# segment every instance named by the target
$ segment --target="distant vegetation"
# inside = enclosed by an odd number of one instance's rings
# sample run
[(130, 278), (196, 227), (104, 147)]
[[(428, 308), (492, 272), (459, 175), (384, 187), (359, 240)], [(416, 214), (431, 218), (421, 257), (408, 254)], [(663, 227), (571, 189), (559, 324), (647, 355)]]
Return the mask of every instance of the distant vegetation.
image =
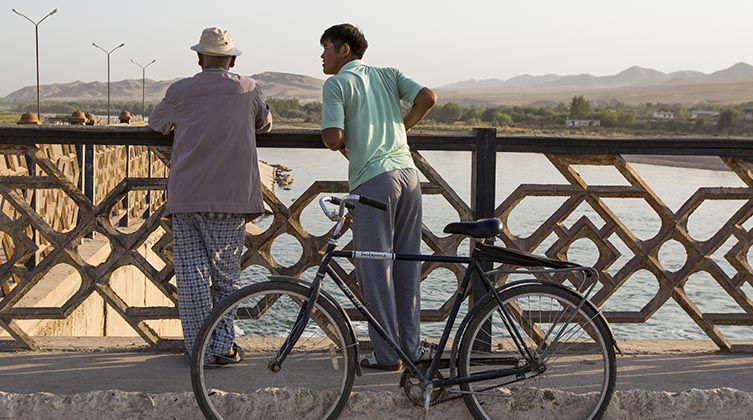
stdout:
[(298, 98), (267, 98), (267, 102), (273, 114), (274, 120), (280, 122), (310, 124), (319, 124), (321, 121), (322, 103), (318, 102), (313, 102), (301, 103)]
[(19, 119), (20, 119), (20, 113), (0, 113), (0, 124), (16, 124)]
[[(594, 134), (646, 134), (753, 135), (753, 120), (742, 119), (745, 109), (753, 109), (753, 102), (736, 106), (719, 106), (700, 104), (690, 107), (678, 104), (651, 103), (636, 105), (628, 105), (620, 103), (592, 103), (581, 95), (577, 95), (568, 104), (562, 103), (552, 106), (495, 106), (483, 107), (471, 105), (465, 106), (450, 102), (436, 106), (418, 127), (430, 130), (459, 130), (474, 127), (496, 127), (499, 131), (514, 132), (555, 132), (572, 131), (583, 134), (583, 128), (565, 130), (566, 119), (580, 119), (599, 120), (601, 127), (587, 128), (586, 132)], [(321, 120), (321, 102), (301, 103), (297, 98), (287, 99), (269, 98), (268, 102), (278, 123), (317, 127)], [(693, 111), (712, 111), (720, 114), (715, 117), (691, 118)], [(654, 112), (672, 112), (673, 119), (655, 118)]]
[[(495, 127), (502, 132), (539, 133), (563, 133), (605, 135), (624, 134), (630, 135), (669, 134), (753, 136), (753, 102), (736, 105), (715, 105), (702, 103), (693, 105), (654, 103), (631, 105), (613, 101), (607, 102), (591, 102), (582, 95), (577, 95), (568, 103), (520, 106), (507, 105), (493, 106), (463, 105), (451, 102), (437, 105), (417, 128), (428, 130), (464, 130), (475, 127)], [(296, 98), (274, 98), (267, 98), (277, 125), (318, 128), (320, 123), (322, 106), (320, 102), (304, 102)], [(103, 115), (107, 110), (107, 102), (100, 101), (42, 102), (42, 113), (54, 113), (64, 118), (77, 110)], [(6, 114), (0, 114), (0, 124), (15, 123), (21, 113), (36, 110), (36, 103), (25, 103), (12, 105)], [(141, 115), (141, 103), (136, 101), (116, 101), (111, 103), (111, 115), (115, 117), (125, 109), (135, 115)], [(572, 119), (599, 120), (601, 127), (581, 128), (565, 128), (567, 118)], [(693, 111), (711, 111), (719, 115), (692, 118)], [(671, 113), (673, 118), (656, 118), (656, 112)], [(147, 114), (154, 108), (155, 102), (146, 102)], [(402, 105), (407, 112), (407, 105)], [(749, 118), (745, 118), (747, 110)]]
[[(70, 116), (72, 112), (76, 111), (91, 112), (97, 115), (103, 115), (107, 113), (107, 100), (84, 101), (42, 101), (40, 106), (42, 114), (47, 114), (52, 113)], [(128, 111), (134, 115), (142, 115), (141, 111), (142, 105), (141, 101), (110, 101), (111, 115), (117, 116), (122, 111)], [(15, 103), (8, 109), (19, 113), (30, 112), (36, 112), (36, 102), (32, 103)], [(147, 114), (156, 106), (156, 102), (145, 102)]]

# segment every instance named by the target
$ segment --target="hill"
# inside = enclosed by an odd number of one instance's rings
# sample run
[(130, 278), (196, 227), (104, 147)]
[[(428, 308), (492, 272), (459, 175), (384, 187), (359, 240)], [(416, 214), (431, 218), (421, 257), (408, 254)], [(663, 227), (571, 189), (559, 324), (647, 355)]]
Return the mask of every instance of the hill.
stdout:
[(682, 103), (688, 104), (702, 102), (719, 103), (723, 104), (745, 102), (753, 100), (753, 66), (746, 63), (738, 63), (729, 68), (709, 74), (694, 71), (682, 71), (667, 73), (637, 66), (631, 67), (615, 75), (603, 76), (594, 76), (589, 74), (565, 75), (548, 74), (542, 76), (524, 75), (505, 80), (497, 79), (477, 80), (468, 80), (444, 86), (437, 89), (442, 102), (450, 101), (467, 104), (488, 105), (508, 104), (519, 105), (552, 102), (567, 102), (575, 95), (583, 94), (591, 100), (616, 101), (632, 104), (649, 102)]
[(496, 105), (521, 105), (569, 103), (574, 95), (583, 95), (590, 101), (609, 103), (619, 102), (631, 105), (646, 103), (684, 104), (689, 105), (704, 103), (723, 105), (753, 102), (753, 82), (743, 83), (697, 84), (690, 83), (647, 86), (608, 88), (564, 88), (548, 90), (529, 90), (475, 89), (447, 91), (439, 89), (437, 93), (442, 103), (453, 102), (465, 105), (491, 106)]
[(667, 83), (682, 84), (686, 83), (701, 84), (735, 83), (740, 82), (753, 82), (753, 66), (746, 63), (738, 63), (729, 68), (709, 74), (693, 71), (679, 71), (671, 73), (667, 73), (643, 67), (633, 66), (615, 75), (603, 76), (594, 76), (589, 74), (565, 75), (548, 74), (541, 76), (534, 76), (527, 74), (514, 77), (505, 81), (500, 79), (468, 80), (447, 85), (439, 88), (446, 91), (495, 88), (511, 90), (529, 90), (549, 89), (562, 87), (588, 89), (593, 88), (613, 88), (629, 86), (655, 86)]
[[(270, 72), (265, 72), (250, 76), (263, 84), (265, 96), (270, 97), (297, 97), (303, 101), (320, 100), (323, 80), (307, 76), (286, 73)], [(42, 100), (53, 101), (99, 100), (107, 98), (107, 83), (98, 81), (92, 82), (75, 81), (75, 82), (45, 85), (40, 86), (40, 95)], [(110, 96), (112, 100), (140, 100), (142, 93), (141, 79), (130, 79), (110, 83)], [(145, 96), (148, 101), (157, 101), (163, 98), (166, 90), (176, 79), (164, 81), (157, 81), (146, 79)], [(28, 86), (13, 92), (5, 97), (3, 101), (14, 102), (36, 102), (36, 86)]]
[[(614, 75), (596, 76), (590, 74), (564, 75), (549, 74), (538, 76), (526, 74), (507, 79), (467, 80), (436, 88), (441, 102), (455, 102), (464, 104), (491, 105), (507, 104), (520, 105), (568, 102), (575, 95), (584, 95), (590, 100), (612, 102), (616, 101), (632, 104), (652, 102), (694, 104), (701, 102), (728, 104), (753, 101), (753, 66), (746, 63), (738, 63), (728, 68), (708, 74), (690, 70), (667, 73), (643, 67), (633, 66)], [(265, 96), (284, 98), (296, 97), (304, 102), (321, 100), (322, 79), (296, 74), (276, 72), (264, 72), (250, 76), (263, 83)], [(41, 89), (41, 99), (48, 101), (102, 100), (107, 96), (107, 85), (103, 82), (88, 82), (76, 81), (70, 83), (43, 85)], [(120, 81), (111, 83), (111, 98), (115, 100), (139, 100), (141, 96), (141, 79)], [(151, 102), (160, 100), (173, 80), (163, 81), (146, 80), (146, 97)], [(29, 86), (18, 90), (3, 98), (3, 102), (34, 102), (36, 98), (35, 87)]]

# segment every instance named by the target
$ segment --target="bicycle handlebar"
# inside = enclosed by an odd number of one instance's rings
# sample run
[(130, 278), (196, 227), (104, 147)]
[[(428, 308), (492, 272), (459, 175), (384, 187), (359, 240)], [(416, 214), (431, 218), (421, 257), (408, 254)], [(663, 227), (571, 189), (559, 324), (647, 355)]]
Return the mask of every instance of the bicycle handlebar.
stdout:
[(387, 209), (387, 204), (381, 201), (364, 196), (360, 195), (362, 196), (359, 196), (359, 203), (364, 204), (377, 209), (384, 211)]
[[(345, 220), (344, 215), (344, 208), (352, 209), (355, 208), (355, 202), (370, 206), (383, 211), (387, 209), (387, 205), (381, 201), (358, 195), (352, 194), (341, 197), (337, 197), (333, 196), (320, 198), (319, 203), (322, 210), (329, 219), (333, 221), (338, 221), (341, 223)], [(327, 207), (327, 203), (339, 206), (339, 210), (332, 210)]]
[[(387, 209), (386, 203), (361, 195), (358, 195), (358, 202), (383, 211)], [(335, 205), (340, 205), (342, 199), (332, 196), (334, 197), (330, 197), (330, 202)], [(351, 202), (346, 202), (345, 207), (352, 209), (356, 206)]]
[[(332, 196), (332, 197), (329, 198), (329, 202), (335, 205), (339, 206), (341, 203), (341, 202), (340, 198)], [(345, 205), (345, 207), (351, 209), (355, 208), (355, 206), (354, 204), (350, 202), (346, 202)]]

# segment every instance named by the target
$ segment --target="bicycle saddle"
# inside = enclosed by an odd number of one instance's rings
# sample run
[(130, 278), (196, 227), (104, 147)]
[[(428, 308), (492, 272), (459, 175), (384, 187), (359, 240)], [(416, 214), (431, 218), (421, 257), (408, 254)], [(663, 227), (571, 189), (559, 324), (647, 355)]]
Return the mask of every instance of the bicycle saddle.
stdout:
[(496, 218), (486, 218), (471, 222), (454, 222), (445, 226), (444, 233), (459, 234), (470, 236), (476, 238), (489, 238), (497, 236), (501, 232), (503, 225), (500, 219)]

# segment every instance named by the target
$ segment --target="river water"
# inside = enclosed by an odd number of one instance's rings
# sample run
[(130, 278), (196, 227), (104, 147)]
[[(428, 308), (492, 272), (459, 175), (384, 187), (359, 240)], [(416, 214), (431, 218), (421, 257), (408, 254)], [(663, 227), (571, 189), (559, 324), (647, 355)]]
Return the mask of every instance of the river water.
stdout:
[[(259, 158), (270, 163), (278, 163), (292, 168), (293, 183), (288, 191), (276, 186), (275, 194), (288, 207), (316, 180), (347, 180), (347, 162), (340, 154), (324, 150), (292, 149), (259, 149)], [(744, 183), (732, 172), (659, 166), (643, 164), (631, 164), (635, 171), (673, 212), (677, 211), (699, 187), (745, 187)], [(521, 184), (568, 184), (565, 180), (543, 155), (501, 152), (498, 156), (496, 195), (498, 205)], [(612, 324), (617, 338), (664, 338), (707, 339), (706, 335), (674, 301), (670, 300), (644, 324)], [(421, 153), (467, 204), (470, 200), (471, 152), (426, 151)], [(703, 312), (741, 313), (742, 309), (707, 272), (692, 274), (685, 288), (686, 293)], [(661, 225), (659, 218), (643, 199), (605, 199), (606, 204), (638, 239), (649, 239), (657, 233)], [(698, 240), (708, 240), (744, 204), (744, 200), (708, 200), (690, 216), (688, 227), (691, 236)], [(656, 293), (659, 284), (653, 274), (639, 270), (601, 307), (606, 311), (639, 311)], [(565, 201), (561, 198), (528, 197), (511, 214), (507, 224), (514, 235), (527, 237)], [(456, 283), (449, 271), (440, 269), (433, 272), (422, 284), (422, 309), (438, 309), (455, 291)], [(424, 223), (437, 235), (446, 224), (458, 220), (458, 215), (441, 196), (424, 196)], [(630, 185), (615, 168), (584, 165), (575, 168), (589, 185)], [(272, 255), (283, 267), (292, 265), (300, 258), (301, 245), (289, 235), (282, 235), (273, 244)], [(322, 235), (333, 225), (323, 215), (316, 200), (303, 211), (302, 224), (311, 234)], [(680, 270), (686, 259), (685, 249), (677, 242), (670, 241), (659, 251), (660, 262), (670, 271)], [(585, 265), (596, 263), (598, 250), (591, 240), (582, 239), (575, 242), (568, 251), (568, 259)], [(582, 204), (564, 222), (569, 227), (585, 215), (599, 228), (605, 223), (588, 205)], [(623, 255), (608, 270), (610, 274), (616, 274), (632, 256), (631, 250), (614, 234), (609, 240)], [(753, 327), (719, 326), (720, 330), (731, 340), (753, 340)], [(736, 270), (724, 259), (724, 255), (737, 241), (732, 237), (712, 257), (731, 278)], [(423, 323), (422, 334), (431, 337), (439, 336), (444, 323)], [(244, 272), (245, 281), (258, 281), (267, 270), (252, 267)], [(551, 235), (535, 252), (542, 253), (557, 239)], [(748, 284), (741, 287), (749, 299), (753, 299), (753, 287)], [(467, 240), (459, 246), (458, 254), (467, 255), (469, 246)], [(365, 334), (365, 326), (357, 322), (358, 335)], [(753, 219), (742, 224), (747, 231), (753, 227)], [(313, 279), (312, 268), (303, 277)], [(344, 267), (351, 267), (347, 261), (339, 261)], [(340, 244), (346, 244), (350, 239), (346, 236)], [(264, 226), (268, 221), (261, 220), (260, 225)], [(335, 290), (330, 283), (326, 289)], [(340, 300), (345, 298), (335, 293)]]

